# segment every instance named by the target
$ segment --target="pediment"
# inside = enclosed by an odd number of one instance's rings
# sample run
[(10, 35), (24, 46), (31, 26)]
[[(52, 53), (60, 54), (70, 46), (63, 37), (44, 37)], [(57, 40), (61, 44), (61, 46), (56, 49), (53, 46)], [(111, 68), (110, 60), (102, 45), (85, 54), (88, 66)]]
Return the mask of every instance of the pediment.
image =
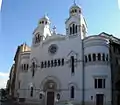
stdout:
[(68, 57), (73, 56), (77, 57), (78, 54), (74, 51), (73, 50), (69, 52), (67, 56)]

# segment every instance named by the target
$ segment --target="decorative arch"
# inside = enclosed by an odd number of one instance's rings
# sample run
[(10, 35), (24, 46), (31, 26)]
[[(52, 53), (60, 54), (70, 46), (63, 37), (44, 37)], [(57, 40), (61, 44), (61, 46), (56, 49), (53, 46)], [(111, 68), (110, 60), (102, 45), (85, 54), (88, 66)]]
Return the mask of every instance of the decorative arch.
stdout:
[[(78, 57), (78, 53), (74, 52), (76, 51), (71, 50), (67, 55), (66, 61), (68, 62), (66, 62), (70, 68), (72, 66), (72, 62), (73, 62), (75, 63), (73, 63), (75, 67), (76, 65), (77, 67)], [(75, 61), (73, 61), (73, 60), (74, 60)]]
[(78, 87), (76, 83), (71, 82), (71, 83), (68, 84), (68, 89), (70, 90), (73, 85), (75, 89), (78, 89)]
[(78, 88), (77, 84), (76, 83), (72, 83), (72, 82), (68, 84), (68, 88), (70, 92), (70, 97), (71, 99), (75, 98), (75, 92)]
[(28, 86), (28, 90), (32, 89), (31, 88), (32, 86), (35, 90), (36, 88), (36, 87), (34, 83), (29, 83)]
[(68, 62), (70, 62), (70, 61), (71, 56), (75, 56), (74, 57), (77, 61), (78, 55), (79, 54), (72, 50), (68, 53), (67, 58)]
[(49, 83), (54, 83), (56, 85), (55, 88), (55, 89), (60, 90), (61, 84), (58, 78), (54, 76), (49, 76), (47, 77), (42, 81), (40, 85), (40, 89), (45, 91), (46, 87), (46, 84)]
[(42, 39), (42, 37), (38, 31), (35, 35), (35, 44), (40, 42)]
[(68, 53), (67, 57), (73, 56), (77, 57), (78, 55), (79, 54), (72, 50)]
[(38, 66), (38, 62), (36, 58), (33, 58), (30, 63), (31, 63), (30, 66), (31, 64), (30, 68), (31, 66), (32, 76), (33, 78), (35, 74), (35, 72)]
[(29, 83), (28, 86), (28, 94), (31, 96), (29, 97), (33, 97), (35, 93), (36, 89), (36, 87), (34, 83)]
[(31, 65), (32, 65), (34, 61), (35, 65), (36, 67), (38, 65), (38, 61), (35, 57), (31, 59)]

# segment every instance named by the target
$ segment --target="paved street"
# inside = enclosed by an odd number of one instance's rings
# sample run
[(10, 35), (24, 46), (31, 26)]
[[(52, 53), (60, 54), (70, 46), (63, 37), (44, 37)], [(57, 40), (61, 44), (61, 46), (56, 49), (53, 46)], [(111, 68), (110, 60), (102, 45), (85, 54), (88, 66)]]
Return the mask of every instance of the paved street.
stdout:
[(4, 102), (0, 102), (0, 105), (16, 105), (14, 104), (10, 101), (6, 101)]
[(0, 102), (0, 105), (26, 105), (24, 104), (19, 104), (14, 102), (14, 103), (11, 101), (6, 101), (4, 102)]

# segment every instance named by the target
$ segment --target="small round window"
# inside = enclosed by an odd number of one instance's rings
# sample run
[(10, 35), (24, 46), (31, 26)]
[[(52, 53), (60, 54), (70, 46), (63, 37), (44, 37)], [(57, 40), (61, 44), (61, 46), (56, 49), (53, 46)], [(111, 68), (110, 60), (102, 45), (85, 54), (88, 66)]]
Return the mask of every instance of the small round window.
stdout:
[(51, 54), (55, 54), (56, 53), (58, 48), (56, 44), (53, 44), (49, 47), (48, 52)]

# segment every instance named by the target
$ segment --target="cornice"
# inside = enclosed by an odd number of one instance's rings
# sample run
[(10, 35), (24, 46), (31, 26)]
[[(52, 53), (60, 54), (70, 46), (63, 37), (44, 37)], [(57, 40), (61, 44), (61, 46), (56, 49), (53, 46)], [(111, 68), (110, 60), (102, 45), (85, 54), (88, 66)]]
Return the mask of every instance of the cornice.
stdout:
[(105, 43), (97, 42), (90, 42), (92, 43), (88, 43), (84, 44), (84, 48), (95, 46), (104, 46), (108, 48), (109, 48), (109, 45)]

